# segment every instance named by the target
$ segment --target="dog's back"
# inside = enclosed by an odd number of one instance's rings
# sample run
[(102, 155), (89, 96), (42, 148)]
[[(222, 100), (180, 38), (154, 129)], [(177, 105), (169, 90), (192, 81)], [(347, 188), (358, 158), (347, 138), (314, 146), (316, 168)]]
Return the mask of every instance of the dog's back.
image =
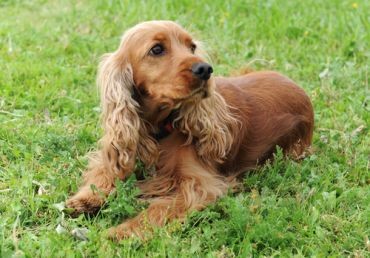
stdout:
[(291, 154), (295, 157), (301, 156), (307, 147), (311, 145), (314, 121), (314, 117), (312, 105), (309, 98), (304, 91), (291, 80), (276, 72), (253, 72), (246, 75), (235, 77), (226, 78), (220, 77), (216, 79), (217, 90), (222, 94), (236, 116), (241, 119), (244, 126), (235, 140), (233, 151), (220, 169), (229, 173), (240, 172), (253, 167), (271, 157), (272, 153), (276, 150), (276, 146), (280, 146), (286, 154)]

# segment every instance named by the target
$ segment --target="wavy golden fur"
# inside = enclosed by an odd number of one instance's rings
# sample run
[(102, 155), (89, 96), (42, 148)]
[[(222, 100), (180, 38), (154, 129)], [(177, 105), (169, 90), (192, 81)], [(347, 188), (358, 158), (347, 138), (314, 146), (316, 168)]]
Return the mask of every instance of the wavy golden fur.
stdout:
[[(289, 79), (275, 72), (251, 72), (245, 75), (227, 78), (211, 76), (213, 69), (206, 61), (204, 53), (197, 42), (179, 25), (170, 21), (152, 21), (141, 23), (126, 31), (117, 50), (104, 56), (100, 64), (97, 82), (101, 91), (102, 117), (104, 133), (100, 141), (100, 149), (91, 155), (88, 168), (84, 175), (84, 183), (78, 192), (67, 201), (67, 206), (75, 209), (75, 214), (95, 212), (104, 202), (104, 197), (114, 190), (114, 183), (117, 178), (123, 180), (134, 171), (135, 161), (139, 159), (148, 167), (154, 167), (155, 171), (150, 178), (138, 182), (143, 198), (150, 201), (148, 209), (109, 231), (111, 237), (119, 239), (132, 235), (142, 236), (154, 226), (159, 226), (172, 219), (183, 219), (189, 211), (202, 208), (224, 194), (232, 183), (231, 179), (263, 162), (271, 157), (278, 145), (288, 154), (299, 158), (311, 144), (313, 129), (313, 109), (309, 99), (302, 89)], [(100, 191), (94, 192), (90, 185), (95, 185)]]

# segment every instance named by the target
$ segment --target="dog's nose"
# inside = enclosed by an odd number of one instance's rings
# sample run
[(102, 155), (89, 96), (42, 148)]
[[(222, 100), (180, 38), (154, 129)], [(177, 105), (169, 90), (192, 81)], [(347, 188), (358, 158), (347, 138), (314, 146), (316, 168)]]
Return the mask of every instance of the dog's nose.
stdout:
[(191, 68), (192, 73), (197, 77), (202, 80), (208, 80), (210, 77), (213, 70), (212, 66), (207, 63), (202, 62), (200, 63), (194, 63)]

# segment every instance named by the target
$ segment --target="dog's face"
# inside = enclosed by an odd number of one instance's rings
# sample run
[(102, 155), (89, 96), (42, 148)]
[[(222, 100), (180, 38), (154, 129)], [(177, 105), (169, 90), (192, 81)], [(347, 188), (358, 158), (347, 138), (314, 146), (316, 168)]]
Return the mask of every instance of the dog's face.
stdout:
[(124, 52), (132, 68), (133, 78), (135, 90), (139, 95), (147, 117), (156, 116), (155, 120), (159, 120), (177, 106), (181, 105), (185, 101), (199, 100), (208, 96), (212, 83), (211, 73), (213, 72), (212, 67), (206, 63), (201, 55), (196, 42), (186, 31), (174, 22), (166, 21), (154, 21), (152, 22), (145, 22), (138, 25), (126, 32), (120, 51)]

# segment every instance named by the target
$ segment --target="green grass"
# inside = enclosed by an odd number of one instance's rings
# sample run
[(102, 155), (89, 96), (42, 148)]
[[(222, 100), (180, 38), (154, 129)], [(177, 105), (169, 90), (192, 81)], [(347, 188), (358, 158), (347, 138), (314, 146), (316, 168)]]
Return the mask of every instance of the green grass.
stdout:
[[(370, 100), (369, 87), (370, 1), (272, 1), (159, 1), (42, 1), (0, 0), (0, 257), (104, 257), (123, 256), (153, 257), (316, 256), (320, 257), (333, 256), (370, 257), (370, 192), (369, 153)], [(63, 215), (54, 205), (63, 201), (77, 189), (86, 161), (85, 154), (96, 147), (96, 142), (100, 135), (98, 94), (95, 85), (96, 70), (99, 58), (103, 53), (115, 50), (123, 31), (138, 22), (153, 19), (171, 19), (179, 22), (207, 44), (216, 74), (227, 74), (248, 65), (255, 70), (270, 69), (277, 70), (291, 77), (303, 87), (312, 99), (315, 110), (314, 154), (299, 163), (279, 157), (272, 163), (244, 177), (242, 192), (229, 194), (205, 210), (191, 214), (185, 223), (174, 222), (155, 232), (153, 239), (145, 241), (130, 239), (115, 243), (104, 238), (104, 230), (131, 214), (137, 213), (144, 206), (135, 200), (134, 177), (119, 187), (120, 196), (113, 199), (96, 217), (88, 218), (83, 216), (73, 219)], [(73, 228), (89, 228), (88, 241), (77, 240), (69, 233)], [(67, 232), (59, 234), (55, 231), (59, 223)]]

